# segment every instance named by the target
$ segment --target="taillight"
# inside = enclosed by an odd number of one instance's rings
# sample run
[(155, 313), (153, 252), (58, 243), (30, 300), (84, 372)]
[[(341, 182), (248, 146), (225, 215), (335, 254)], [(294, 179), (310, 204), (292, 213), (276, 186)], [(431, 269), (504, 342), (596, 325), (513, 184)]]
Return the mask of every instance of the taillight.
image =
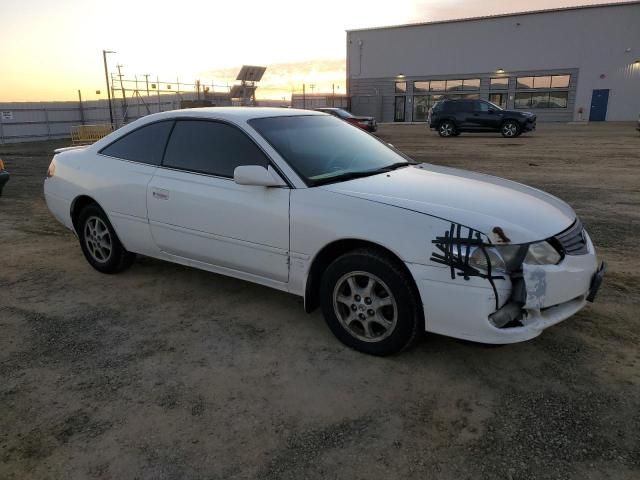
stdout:
[(55, 160), (52, 160), (48, 168), (47, 174), (47, 178), (53, 177), (55, 174), (55, 168), (56, 168), (55, 164)]
[(5, 168), (4, 162), (1, 158), (0, 160), (0, 171), (4, 170)]

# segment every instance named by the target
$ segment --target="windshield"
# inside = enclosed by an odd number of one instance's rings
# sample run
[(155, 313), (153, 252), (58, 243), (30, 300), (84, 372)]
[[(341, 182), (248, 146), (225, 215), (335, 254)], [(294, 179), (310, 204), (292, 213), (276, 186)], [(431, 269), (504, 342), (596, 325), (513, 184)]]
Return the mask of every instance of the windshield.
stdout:
[(407, 158), (374, 137), (355, 127), (334, 117), (332, 116), (304, 116), (274, 117), (249, 120), (250, 125), (259, 132), (290, 165), (308, 186), (320, 185), (384, 172), (409, 165)]
[(491, 106), (497, 110), (503, 110), (502, 107), (499, 106), (492, 102), (488, 101), (485, 102), (487, 103)]

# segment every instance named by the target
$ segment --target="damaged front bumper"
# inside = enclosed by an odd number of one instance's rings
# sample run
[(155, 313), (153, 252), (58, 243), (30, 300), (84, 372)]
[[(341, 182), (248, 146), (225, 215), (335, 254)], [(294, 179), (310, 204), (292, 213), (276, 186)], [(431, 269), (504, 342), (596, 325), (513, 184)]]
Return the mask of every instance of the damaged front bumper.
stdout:
[(604, 275), (604, 264), (599, 265), (591, 240), (585, 232), (588, 253), (580, 255), (567, 255), (558, 265), (523, 265), (522, 277), (512, 278), (507, 276), (495, 282), (495, 290), (482, 279), (473, 277), (466, 281), (459, 278), (452, 280), (445, 269), (431, 266), (408, 264), (418, 286), (425, 309), (426, 331), (483, 343), (504, 344), (529, 340), (539, 335), (543, 330), (568, 318), (583, 308), (588, 300), (592, 301)]

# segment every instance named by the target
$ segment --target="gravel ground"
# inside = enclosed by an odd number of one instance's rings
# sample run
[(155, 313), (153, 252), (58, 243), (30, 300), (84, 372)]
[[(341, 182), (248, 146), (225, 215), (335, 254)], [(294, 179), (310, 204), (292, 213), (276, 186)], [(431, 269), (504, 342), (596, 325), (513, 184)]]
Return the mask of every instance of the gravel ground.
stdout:
[(495, 348), (428, 334), (414, 349), (392, 358), (374, 358), (346, 349), (333, 338), (319, 313), (304, 314), (300, 298), (234, 279), (141, 257), (124, 275), (104, 276), (89, 268), (75, 238), (50, 217), (42, 197), (42, 182), (53, 148), (66, 145), (62, 141), (0, 146), (0, 154), (13, 176), (0, 200), (0, 479), (247, 479), (640, 479), (640, 353), (639, 349), (640, 259), (636, 244), (640, 233), (640, 137), (630, 124), (542, 125), (536, 133), (509, 140), (493, 135), (467, 135), (445, 140), (417, 125), (382, 125), (378, 134), (416, 159), (495, 174), (540, 187), (572, 203), (610, 268), (596, 303), (530, 342)]

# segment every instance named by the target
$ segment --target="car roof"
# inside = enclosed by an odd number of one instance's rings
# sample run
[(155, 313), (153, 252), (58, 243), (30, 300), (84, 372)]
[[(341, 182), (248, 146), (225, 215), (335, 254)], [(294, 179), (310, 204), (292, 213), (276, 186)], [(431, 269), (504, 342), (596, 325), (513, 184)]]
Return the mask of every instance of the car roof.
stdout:
[(117, 139), (142, 126), (159, 121), (181, 118), (209, 119), (227, 121), (231, 123), (240, 124), (253, 119), (275, 117), (314, 116), (330, 116), (326, 113), (309, 110), (267, 107), (205, 107), (203, 108), (180, 109), (146, 115), (121, 127), (105, 137), (95, 142), (89, 147), (97, 151)]
[(311, 110), (269, 107), (206, 107), (202, 108), (180, 109), (153, 114), (142, 118), (149, 120), (156, 120), (180, 117), (211, 118), (214, 119), (226, 119), (236, 121), (245, 121), (258, 118), (277, 117), (283, 117), (317, 115), (323, 115), (322, 113)]

